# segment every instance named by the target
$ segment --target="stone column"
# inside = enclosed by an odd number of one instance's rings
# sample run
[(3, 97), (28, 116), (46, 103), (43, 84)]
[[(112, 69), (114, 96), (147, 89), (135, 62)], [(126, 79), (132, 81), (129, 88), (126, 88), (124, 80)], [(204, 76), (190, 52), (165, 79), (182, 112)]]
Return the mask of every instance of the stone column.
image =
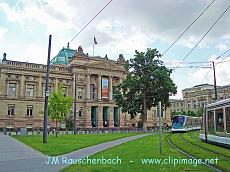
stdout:
[(57, 91), (58, 91), (58, 78), (55, 78), (54, 85), (54, 90)]
[(196, 97), (196, 109), (198, 105), (200, 108), (199, 101), (199, 97)]
[(74, 99), (75, 95), (75, 75), (77, 74), (73, 74), (72, 79), (72, 96)]
[(101, 100), (101, 75), (98, 75), (98, 100)]
[(90, 99), (90, 74), (87, 74), (87, 82), (86, 80), (87, 85), (86, 96), (87, 99)]
[[(78, 85), (74, 83), (77, 83), (75, 82), (76, 76), (75, 78), (76, 74), (75, 72), (72, 77), (72, 96), (74, 100), (72, 106), (72, 114), (70, 115), (74, 116), (74, 109), (75, 95), (75, 87)], [(76, 102), (78, 98), (77, 94), (76, 93)]]
[(114, 127), (114, 112), (113, 107), (109, 107), (109, 127)]
[(43, 90), (42, 85), (42, 80), (41, 76), (39, 76), (38, 81), (38, 92), (37, 96), (39, 97), (43, 97), (42, 92), (42, 88)]
[(85, 122), (85, 127), (87, 128), (91, 128), (92, 127), (91, 114), (91, 106), (87, 104), (85, 107), (85, 116), (84, 114)]
[(109, 76), (109, 100), (113, 100), (113, 93), (112, 80), (112, 76)]
[(98, 119), (98, 127), (101, 128), (103, 127), (103, 106), (98, 106), (97, 121)]
[(26, 90), (25, 83), (25, 76), (23, 75), (21, 75), (20, 88), (20, 97), (25, 97), (25, 88)]
[(185, 100), (184, 103), (185, 101), (184, 107), (186, 111), (188, 108), (187, 98), (186, 100), (185, 98)]
[(191, 101), (191, 110), (194, 110), (194, 103), (192, 98)]
[(8, 86), (8, 82), (6, 80), (6, 74), (4, 73), (0, 73), (0, 84), (1, 82), (0, 87), (0, 95), (7, 95), (7, 89), (6, 89)]

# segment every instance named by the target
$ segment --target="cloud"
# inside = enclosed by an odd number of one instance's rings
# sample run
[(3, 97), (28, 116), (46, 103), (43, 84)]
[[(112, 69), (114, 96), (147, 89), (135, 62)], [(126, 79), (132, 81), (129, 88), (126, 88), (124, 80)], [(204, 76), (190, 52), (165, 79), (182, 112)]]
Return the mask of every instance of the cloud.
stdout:
[[(226, 60), (221, 61), (221, 59), (216, 60), (215, 63), (216, 75), (216, 79), (217, 85), (225, 85), (230, 84), (230, 75), (229, 77), (230, 70), (229, 66), (230, 60), (230, 56), (225, 59)], [(211, 69), (200, 69), (195, 71), (195, 72), (189, 74), (193, 77), (190, 77), (190, 82), (195, 84), (198, 83), (206, 83), (213, 84), (214, 80), (213, 71), (212, 67)], [(215, 57), (213, 57), (209, 59), (215, 59)]]
[(7, 31), (7, 29), (2, 27), (0, 27), (0, 39), (2, 39), (4, 35)]
[[(167, 48), (167, 45), (171, 44), (211, 1), (192, 0), (194, 1), (174, 0), (156, 1), (152, 0), (144, 1), (122, 0), (124, 1), (112, 1), (70, 44), (71, 48), (76, 49), (81, 44), (84, 50), (92, 56), (93, 42), (93, 37), (95, 34), (98, 43), (95, 47), (95, 55), (104, 56), (106, 53), (110, 59), (116, 60), (119, 54), (123, 53), (126, 59), (133, 58), (134, 50), (145, 51), (147, 47), (157, 46)], [(109, 0), (80, 0), (76, 1), (70, 0), (38, 0), (34, 1), (28, 0), (17, 0), (14, 5), (9, 5), (7, 1), (0, 3), (0, 9), (6, 17), (9, 24), (14, 23), (18, 23), (24, 28), (26, 32), (34, 33), (36, 27), (42, 28), (41, 36), (53, 35), (52, 46), (52, 58), (56, 55), (60, 49), (64, 46), (88, 23)], [(226, 1), (215, 1), (213, 4), (171, 49), (172, 53), (175, 47), (183, 49), (182, 53), (187, 48), (192, 48), (220, 15), (224, 11), (228, 5)], [(230, 24), (229, 10), (212, 30), (208, 34), (198, 47), (201, 49), (210, 47), (216, 50), (225, 50), (230, 44), (230, 34), (228, 29)], [(22, 59), (34, 62), (41, 57), (46, 64), (47, 50), (47, 42), (43, 42), (35, 46), (37, 39), (35, 35), (34, 45), (15, 45), (13, 40), (11, 46), (21, 48), (29, 51), (23, 52), (19, 50), (18, 52), (14, 51), (16, 56), (25, 57)], [(186, 77), (184, 82), (189, 81), (190, 86), (202, 81), (209, 69), (204, 69), (194, 70), (190, 73), (186, 72), (194, 77)], [(217, 65), (217, 73), (223, 81), (217, 81), (221, 84), (224, 80), (222, 76), (228, 71), (224, 63)], [(175, 54), (167, 60), (173, 59), (180, 59), (185, 54)], [(204, 82), (212, 83), (211, 70)], [(169, 66), (177, 66), (181, 61), (175, 60), (175, 63)], [(178, 86), (182, 87), (182, 81), (178, 77)], [(222, 72), (218, 74), (219, 66), (223, 67)], [(158, 42), (165, 45), (160, 46)], [(213, 56), (211, 60), (217, 58)]]
[(215, 47), (221, 51), (225, 51), (230, 48), (224, 43), (220, 43)]
[[(191, 1), (176, 1), (172, 0), (160, 1), (147, 1), (144, 3), (141, 1), (125, 0), (121, 2), (117, 1), (113, 1), (106, 7), (102, 13), (97, 16), (94, 20), (76, 39), (74, 45), (79, 44), (84, 44), (86, 49), (92, 45), (91, 41), (92, 35), (96, 35), (98, 40), (102, 40), (101, 43), (106, 44), (114, 41), (118, 47), (121, 47), (130, 40), (134, 39), (135, 30), (139, 31), (138, 42), (139, 46), (143, 39), (144, 40), (149, 41), (149, 39), (156, 40), (161, 40), (169, 44), (173, 42), (177, 37), (200, 13), (210, 2), (197, 0)], [(42, 24), (47, 28), (46, 32), (55, 34), (55, 36), (60, 37), (65, 35), (66, 40), (70, 40), (108, 1), (104, 0), (96, 0), (92, 2), (91, 0), (80, 0), (76, 1), (66, 0), (48, 0), (50, 1), (40, 0), (33, 1), (27, 0), (19, 0), (16, 6), (11, 7), (6, 3), (1, 3), (0, 7), (2, 8), (9, 21), (20, 22), (23, 26), (30, 25), (32, 21)], [(189, 31), (185, 33), (181, 40), (177, 42), (177, 45), (181, 45), (190, 48), (194, 46), (201, 37), (214, 22), (221, 13), (226, 7), (226, 1), (216, 1), (192, 27)], [(210, 42), (215, 43), (217, 39), (229, 39), (229, 33), (227, 29), (230, 23), (230, 18), (227, 16), (228, 12), (207, 36), (198, 47), (202, 48), (207, 47)], [(126, 52), (127, 45), (122, 49)], [(141, 45), (145, 45), (149, 43), (144, 43)], [(148, 39), (145, 38), (147, 34)], [(133, 53), (135, 49), (133, 48)]]
[[(6, 16), (7, 20), (11, 22), (16, 22), (21, 23), (24, 28), (28, 25), (32, 24), (32, 22), (37, 22), (46, 26), (47, 28), (47, 32), (52, 33), (52, 32), (61, 31), (65, 31), (70, 28), (73, 27), (72, 23), (70, 21), (71, 19), (68, 14), (73, 12), (70, 7), (66, 5), (65, 1), (57, 0), (52, 0), (47, 2), (40, 0), (36, 1), (24, 0), (20, 0), (22, 1), (18, 1), (17, 5), (13, 7), (11, 7), (6, 3), (0, 3), (0, 7)], [(63, 9), (63, 6), (65, 10), (61, 10)]]

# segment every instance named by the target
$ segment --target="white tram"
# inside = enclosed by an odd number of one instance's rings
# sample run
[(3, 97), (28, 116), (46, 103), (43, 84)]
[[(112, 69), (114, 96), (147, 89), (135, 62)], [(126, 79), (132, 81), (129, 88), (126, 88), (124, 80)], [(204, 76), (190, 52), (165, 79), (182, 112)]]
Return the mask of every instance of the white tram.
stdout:
[(229, 147), (230, 147), (230, 98), (224, 100), (218, 101), (214, 103), (208, 104), (205, 108), (205, 112), (203, 118), (203, 127), (201, 131), (200, 138), (205, 141), (214, 143)]
[(184, 132), (194, 130), (201, 129), (202, 119), (201, 117), (188, 116), (182, 115), (175, 115), (174, 117), (173, 115), (172, 124), (172, 132)]

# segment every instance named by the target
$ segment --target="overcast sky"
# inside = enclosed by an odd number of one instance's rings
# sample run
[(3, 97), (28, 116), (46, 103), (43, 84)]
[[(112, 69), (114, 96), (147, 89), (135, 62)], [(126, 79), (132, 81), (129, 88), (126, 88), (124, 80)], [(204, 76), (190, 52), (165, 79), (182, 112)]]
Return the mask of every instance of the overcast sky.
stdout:
[[(95, 54), (104, 57), (106, 53), (110, 59), (116, 60), (119, 54), (124, 54), (126, 60), (133, 58), (134, 50), (144, 51), (148, 48), (157, 48), (162, 54), (170, 45), (200, 13), (210, 4), (212, 0), (117, 0), (113, 0), (82, 33), (73, 40), (70, 44), (70, 48), (75, 49), (80, 45), (84, 48), (84, 52), (92, 55), (93, 47), (93, 36), (95, 35), (98, 43), (95, 48)], [(7, 59), (21, 61), (46, 64), (48, 44), (48, 35), (52, 33), (52, 58), (56, 55), (61, 48), (66, 46), (71, 40), (96, 13), (100, 11), (109, 0), (0, 0), (0, 54), (7, 53)], [(230, 1), (226, 0), (216, 0), (204, 14), (164, 56), (162, 59), (168, 67), (177, 66), (179, 61), (181, 61), (229, 5)], [(195, 50), (186, 58), (185, 62), (209, 61), (214, 59), (216, 63), (226, 57), (225, 61), (230, 61), (229, 52), (220, 59), (215, 60), (219, 55), (230, 48), (230, 9), (225, 14), (207, 35)], [(177, 98), (181, 98), (181, 90), (198, 84), (207, 83), (213, 84), (213, 71), (209, 69), (199, 68), (180, 68), (173, 72), (172, 77), (178, 88)], [(222, 85), (230, 84), (230, 69), (228, 66), (230, 62), (221, 63), (216, 66), (217, 84)], [(199, 64), (197, 65), (209, 66), (208, 62), (207, 64)], [(182, 66), (191, 66), (191, 64)]]

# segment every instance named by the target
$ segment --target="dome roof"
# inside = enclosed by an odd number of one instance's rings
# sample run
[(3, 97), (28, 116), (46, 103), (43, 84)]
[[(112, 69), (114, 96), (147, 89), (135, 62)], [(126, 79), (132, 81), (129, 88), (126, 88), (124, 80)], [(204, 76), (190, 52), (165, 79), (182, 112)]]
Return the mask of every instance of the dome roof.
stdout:
[(70, 59), (74, 56), (75, 52), (75, 50), (70, 49), (68, 45), (67, 48), (64, 48), (63, 46), (62, 50), (60, 50), (58, 54), (51, 60), (51, 63), (56, 64), (67, 64), (69, 60)]

